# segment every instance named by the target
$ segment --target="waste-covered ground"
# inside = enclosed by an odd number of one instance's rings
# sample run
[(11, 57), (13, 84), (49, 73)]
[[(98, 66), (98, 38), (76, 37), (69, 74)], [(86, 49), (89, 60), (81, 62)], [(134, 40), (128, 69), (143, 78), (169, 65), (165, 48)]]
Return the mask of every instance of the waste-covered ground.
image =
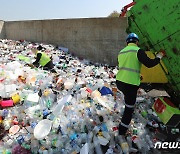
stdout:
[(18, 41), (10, 40), (0, 40), (0, 94), (1, 98), (0, 123), (0, 153), (26, 154), (31, 153), (56, 154), (74, 154), (78, 153), (85, 154), (104, 154), (139, 153), (170, 153), (168, 149), (162, 150), (155, 147), (156, 142), (168, 141), (168, 133), (172, 137), (176, 136), (173, 141), (178, 141), (179, 128), (168, 128), (163, 124), (154, 111), (152, 107), (157, 98), (153, 96), (148, 92), (142, 89), (138, 89), (138, 94), (135, 112), (124, 141), (119, 140), (118, 135), (118, 127), (124, 108), (124, 104), (123, 94), (116, 88), (115, 81), (115, 76), (118, 68), (91, 62), (87, 60), (81, 60), (69, 53), (67, 48), (61, 47), (57, 47), (47, 44), (42, 44), (44, 52), (48, 53), (51, 57), (55, 66), (56, 73), (52, 73), (41, 68), (33, 68), (28, 65), (34, 61), (34, 56), (31, 51), (31, 49), (38, 46), (38, 43), (33, 43), (22, 40)]

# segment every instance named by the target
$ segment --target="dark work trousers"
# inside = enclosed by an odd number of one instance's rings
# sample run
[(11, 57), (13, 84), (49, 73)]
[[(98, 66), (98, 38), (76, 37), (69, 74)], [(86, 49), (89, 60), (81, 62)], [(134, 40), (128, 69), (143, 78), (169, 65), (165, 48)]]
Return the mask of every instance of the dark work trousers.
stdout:
[(52, 60), (48, 62), (43, 68), (45, 70), (50, 70), (54, 68), (54, 66)]
[(45, 70), (49, 70), (53, 73), (57, 73), (56, 72), (54, 69), (54, 65), (52, 61), (52, 60), (48, 62), (43, 68)]
[(129, 125), (132, 118), (132, 115), (134, 111), (134, 107), (136, 102), (137, 91), (139, 87), (140, 86), (138, 86), (127, 84), (117, 80), (116, 83), (118, 89), (123, 92), (124, 96), (125, 104), (125, 109), (122, 117), (121, 122), (119, 125), (119, 135), (125, 135), (125, 134), (127, 130)]

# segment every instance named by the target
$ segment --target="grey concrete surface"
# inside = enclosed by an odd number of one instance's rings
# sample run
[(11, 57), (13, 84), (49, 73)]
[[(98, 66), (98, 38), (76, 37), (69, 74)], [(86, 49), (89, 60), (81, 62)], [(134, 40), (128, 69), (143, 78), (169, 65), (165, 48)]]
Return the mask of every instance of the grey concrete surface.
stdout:
[(4, 25), (4, 21), (0, 20), (0, 39), (5, 38), (5, 32)]
[(5, 35), (7, 39), (11, 39), (18, 40), (23, 39), (28, 41), (37, 42), (49, 43), (60, 46), (68, 48), (70, 52), (79, 57), (82, 58), (88, 59), (94, 62), (104, 63), (112, 65), (117, 65), (117, 57), (119, 50), (125, 46), (126, 31), (127, 23), (127, 18), (82, 18), (80, 19), (65, 19), (43, 20), (17, 21), (9, 21), (5, 22)]

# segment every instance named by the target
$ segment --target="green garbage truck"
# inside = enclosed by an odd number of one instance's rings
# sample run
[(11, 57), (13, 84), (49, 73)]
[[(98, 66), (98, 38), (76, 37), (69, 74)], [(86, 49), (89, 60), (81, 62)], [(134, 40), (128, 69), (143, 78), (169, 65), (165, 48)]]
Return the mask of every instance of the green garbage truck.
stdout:
[[(155, 53), (160, 50), (165, 50), (167, 57), (163, 58), (163, 62), (167, 68), (168, 72), (165, 71), (166, 75), (168, 79), (168, 83), (166, 87), (167, 92), (171, 95), (174, 103), (178, 106), (180, 105), (180, 10), (180, 4), (178, 0), (140, 0), (133, 0), (133, 6), (126, 14), (128, 18), (128, 24), (127, 33), (133, 32), (137, 33), (140, 39), (140, 47), (145, 49), (149, 51), (150, 50)], [(158, 77), (161, 78), (161, 76)], [(163, 69), (163, 64), (162, 67)]]
[[(140, 40), (139, 44), (141, 48), (145, 49), (147, 51), (152, 51), (152, 53), (159, 52), (157, 51), (164, 50), (166, 53), (166, 57), (162, 59), (163, 63), (161, 66), (165, 73), (168, 80), (167, 84), (163, 85), (165, 89), (171, 97), (171, 101), (165, 98), (160, 98), (154, 103), (153, 108), (164, 124), (177, 127), (180, 123), (179, 119), (180, 115), (180, 109), (179, 111), (180, 105), (180, 10), (180, 4), (178, 0), (135, 0), (125, 7), (121, 14), (121, 16), (125, 14), (125, 11), (128, 20), (128, 24), (127, 33), (134, 32), (139, 36)], [(127, 7), (131, 7), (129, 11), (127, 13)], [(160, 74), (157, 78), (161, 78)]]

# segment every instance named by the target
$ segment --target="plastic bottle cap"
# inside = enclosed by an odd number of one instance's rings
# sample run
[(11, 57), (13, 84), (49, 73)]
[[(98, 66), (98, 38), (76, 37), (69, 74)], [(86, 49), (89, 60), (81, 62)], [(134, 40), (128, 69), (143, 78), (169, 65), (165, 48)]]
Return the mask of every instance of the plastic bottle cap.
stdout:
[(146, 111), (142, 111), (141, 113), (143, 117), (147, 117), (147, 112)]
[(20, 96), (17, 94), (16, 94), (12, 96), (12, 99), (14, 103), (15, 104), (19, 102), (20, 102)]

